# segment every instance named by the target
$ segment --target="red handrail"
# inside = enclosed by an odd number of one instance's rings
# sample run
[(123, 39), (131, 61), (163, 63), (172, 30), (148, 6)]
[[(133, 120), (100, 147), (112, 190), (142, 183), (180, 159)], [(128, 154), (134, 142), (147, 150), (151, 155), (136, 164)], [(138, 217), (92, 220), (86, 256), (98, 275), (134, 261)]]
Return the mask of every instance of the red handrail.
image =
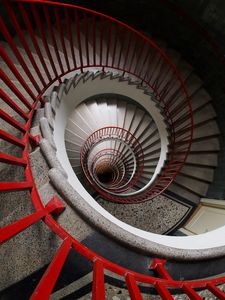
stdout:
[[(10, 143), (19, 145), (22, 149), (22, 158), (7, 157), (4, 152), (1, 157), (5, 162), (18, 164), (24, 167), (25, 181), (21, 182), (0, 182), (0, 191), (22, 190), (29, 190), (35, 212), (24, 219), (19, 220), (17, 224), (11, 224), (2, 228), (0, 232), (0, 237), (3, 243), (6, 232), (8, 238), (17, 234), (41, 219), (52, 231), (62, 239), (63, 243), (31, 298), (36, 299), (48, 299), (52, 291), (71, 247), (80, 254), (94, 263), (94, 275), (92, 295), (93, 299), (105, 299), (104, 282), (104, 270), (108, 270), (123, 277), (126, 281), (130, 295), (132, 299), (142, 299), (137, 282), (145, 283), (155, 287), (163, 299), (172, 299), (169, 289), (176, 289), (183, 293), (188, 294), (191, 299), (196, 299), (195, 288), (204, 288), (209, 290), (220, 299), (225, 299), (225, 293), (215, 286), (225, 282), (225, 277), (195, 281), (177, 281), (170, 278), (166, 278), (143, 275), (115, 264), (103, 258), (83, 245), (65, 231), (50, 214), (54, 211), (61, 212), (63, 205), (56, 198), (48, 207), (44, 207), (39, 196), (32, 174), (29, 158), (29, 151), (30, 143), (39, 142), (29, 132), (34, 110), (42, 98), (43, 93), (56, 81), (61, 82), (61, 77), (75, 70), (82, 70), (93, 66), (102, 68), (113, 68), (126, 74), (129, 69), (121, 67), (123, 55), (128, 47), (125, 38), (129, 32), (148, 45), (146, 56), (140, 63), (143, 67), (152, 55), (151, 50), (162, 58), (162, 63), (167, 62), (175, 79), (179, 82), (180, 88), (175, 90), (168, 99), (170, 85), (164, 90), (163, 99), (156, 88), (156, 82), (152, 83), (149, 75), (145, 72), (134, 70), (130, 75), (134, 75), (154, 92), (171, 127), (174, 146), (172, 156), (173, 158), (169, 165), (170, 170), (175, 169), (173, 178), (179, 171), (182, 166), (178, 159), (175, 146), (188, 144), (183, 149), (183, 163), (189, 153), (192, 136), (193, 123), (191, 107), (185, 87), (175, 67), (161, 50), (151, 41), (142, 34), (123, 23), (105, 15), (78, 6), (60, 3), (45, 1), (18, 0), (13, 2), (5, 1), (5, 5), (13, 23), (15, 33), (20, 36), (23, 46), (34, 69), (31, 73), (26, 62), (20, 53), (17, 46), (1, 16), (0, 23), (3, 34), (17, 58), (24, 72), (33, 84), (35, 98), (28, 104), (23, 88), (29, 91), (22, 77), (16, 72), (17, 78), (21, 85), (21, 90), (16, 88), (12, 81), (8, 80), (7, 74), (2, 71), (0, 75), (5, 84), (0, 92), (1, 99), (25, 120), (24, 122), (18, 121), (13, 117), (1, 111), (1, 117), (12, 126), (21, 130), (23, 136), (21, 140), (2, 130), (0, 134), (0, 138), (4, 138)], [(36, 6), (42, 9), (44, 6), (46, 20), (51, 29), (52, 25), (48, 17), (48, 10), (52, 7), (64, 11), (66, 19), (66, 31), (70, 44), (73, 66), (68, 67), (68, 61), (65, 55), (67, 69), (66, 71), (60, 62), (62, 53), (58, 48), (57, 42), (54, 38), (54, 33), (51, 34), (57, 61), (52, 58), (52, 53), (47, 42), (46, 34), (40, 16), (42, 15)], [(117, 42), (114, 46), (113, 54), (118, 53), (118, 60), (114, 59), (110, 65), (97, 63), (97, 45), (101, 50), (100, 61), (102, 61), (103, 50), (101, 44), (97, 44), (96, 36), (97, 26), (97, 17), (100, 17), (102, 26), (104, 25), (103, 19), (115, 25), (124, 38), (120, 47), (119, 45), (119, 33), (117, 37)], [(94, 41), (92, 54), (89, 58), (89, 64), (84, 65), (83, 61), (80, 31), (76, 32), (78, 40), (74, 42), (73, 30), (68, 19), (71, 11), (75, 13), (75, 19), (79, 18), (78, 11), (87, 14), (93, 20), (92, 37)], [(187, 117), (190, 122), (186, 130), (187, 134), (176, 139), (176, 129), (168, 103), (178, 95), (178, 89), (184, 97), (188, 112), (183, 117)], [(40, 63), (47, 79), (43, 80), (43, 76), (37, 67), (38, 61), (32, 59), (33, 52), (27, 44), (27, 37), (21, 32), (14, 10), (18, 8), (27, 29), (28, 36), (35, 50)], [(158, 274), (165, 274), (164, 261), (159, 260), (154, 264), (154, 268)], [(42, 44), (40, 44), (40, 38), (35, 37), (32, 25), (34, 20), (40, 35)], [(14, 68), (2, 50), (2, 61), (8, 62), (8, 66)], [(8, 93), (8, 89), (15, 92), (17, 97), (17, 103)], [(74, 53), (73, 43), (77, 43), (79, 54)], [(133, 60), (133, 55), (127, 55), (126, 59)], [(161, 177), (162, 181), (166, 178), (166, 171)], [(77, 22), (75, 30), (79, 29), (79, 22)], [(58, 28), (60, 32), (61, 26), (58, 19)], [(27, 6), (32, 9), (27, 14)], [(160, 189), (160, 180), (156, 188)], [(61, 40), (63, 52), (64, 46), (63, 41)], [(26, 103), (27, 111), (23, 110)], [(60, 34), (61, 39), (65, 35)], [(44, 58), (48, 58), (49, 64)], [(41, 79), (37, 83), (36, 78)], [(165, 183), (164, 188), (169, 185)], [(55, 15), (57, 21), (57, 11)], [(34, 18), (31, 23), (32, 15)], [(90, 62), (92, 56), (92, 65)]]

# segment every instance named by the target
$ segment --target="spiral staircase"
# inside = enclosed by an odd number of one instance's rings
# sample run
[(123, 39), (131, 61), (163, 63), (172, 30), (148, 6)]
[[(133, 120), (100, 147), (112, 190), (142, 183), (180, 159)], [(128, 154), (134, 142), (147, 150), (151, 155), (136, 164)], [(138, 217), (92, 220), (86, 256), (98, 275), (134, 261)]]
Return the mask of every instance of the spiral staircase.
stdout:
[[(163, 235), (186, 220), (199, 204), (201, 198), (206, 196), (209, 186), (213, 182), (220, 149), (219, 138), (220, 134), (211, 98), (201, 80), (194, 72), (193, 68), (175, 50), (168, 48), (165, 42), (149, 38), (120, 21), (94, 11), (73, 5), (43, 1), (16, 0), (4, 2), (4, 13), (0, 20), (2, 39), (0, 46), (1, 64), (0, 115), (1, 119), (0, 185), (1, 205), (0, 233), (1, 249), (0, 299), (179, 299), (225, 299), (224, 252), (223, 229), (194, 237), (175, 237)], [(161, 229), (151, 227), (157, 215), (159, 220), (168, 217), (170, 222)], [(185, 213), (178, 213), (182, 208)]]

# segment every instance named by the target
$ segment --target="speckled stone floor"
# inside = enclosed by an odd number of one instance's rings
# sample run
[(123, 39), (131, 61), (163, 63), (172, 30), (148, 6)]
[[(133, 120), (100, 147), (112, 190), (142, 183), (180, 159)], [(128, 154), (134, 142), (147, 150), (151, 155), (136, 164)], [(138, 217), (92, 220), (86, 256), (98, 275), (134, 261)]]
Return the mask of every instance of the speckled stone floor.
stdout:
[(174, 201), (162, 195), (161, 195), (151, 200), (143, 203), (137, 204), (123, 204), (113, 203), (102, 199), (96, 200), (99, 204), (114, 216), (120, 220), (128, 224), (143, 230), (148, 231), (155, 233), (162, 234), (169, 230), (171, 228), (184, 217), (189, 210), (189, 207), (180, 203)]

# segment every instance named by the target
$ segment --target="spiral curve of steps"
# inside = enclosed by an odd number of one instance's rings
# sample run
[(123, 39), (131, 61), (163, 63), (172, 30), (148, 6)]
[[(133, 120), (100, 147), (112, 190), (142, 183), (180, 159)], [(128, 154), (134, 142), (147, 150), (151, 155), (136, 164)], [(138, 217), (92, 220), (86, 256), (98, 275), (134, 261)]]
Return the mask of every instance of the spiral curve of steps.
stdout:
[[(68, 12), (70, 7), (64, 7), (65, 19), (60, 21), (59, 15), (55, 9), (56, 24), (50, 29), (49, 6), (42, 6), (47, 25), (45, 34), (37, 12), (32, 3), (31, 10), (39, 29), (33, 36), (28, 15), (29, 4), (20, 3), (19, 9), (28, 30), (20, 29), (13, 40), (1, 18), (1, 26), (7, 41), (1, 41), (1, 97), (0, 101), (1, 131), (1, 206), (1, 257), (6, 257), (1, 277), (3, 291), (23, 279), (50, 262), (55, 249), (59, 249), (43, 280), (30, 297), (34, 299), (49, 299), (60, 271), (70, 251), (75, 250), (94, 263), (92, 299), (105, 299), (104, 280), (104, 271), (114, 272), (118, 282), (124, 276), (131, 299), (144, 299), (143, 287), (137, 285), (137, 281), (150, 284), (157, 299), (173, 299), (173, 295), (179, 292), (184, 300), (187, 295), (195, 299), (203, 299), (195, 287), (204, 288), (220, 299), (225, 299), (222, 289), (216, 286), (223, 283), (221, 279), (210, 284), (206, 278), (214, 275), (202, 272), (198, 277), (206, 280), (198, 286), (189, 284), (188, 277), (184, 271), (186, 283), (182, 283), (182, 276), (172, 282), (172, 293), (168, 283), (155, 283), (154, 271), (166, 280), (170, 280), (164, 260), (154, 258), (168, 252), (169, 264), (174, 276), (177, 267), (173, 260), (201, 258), (201, 250), (195, 249), (185, 257), (180, 246), (176, 257), (163, 248), (157, 249), (157, 245), (141, 244), (139, 238), (132, 249), (131, 242), (124, 239), (124, 243), (118, 243), (118, 247), (125, 258), (128, 252), (131, 258), (137, 258), (151, 266), (151, 272), (140, 264), (140, 268), (133, 264), (131, 273), (127, 273), (129, 262), (119, 266), (120, 258), (113, 259), (115, 265), (110, 264), (110, 246), (114, 257), (117, 252), (117, 244), (120, 233), (101, 231), (97, 225), (100, 219), (91, 220), (82, 211), (82, 207), (91, 215), (91, 211), (79, 189), (79, 180), (90, 194), (90, 198), (98, 198), (100, 194), (102, 199), (125, 204), (149, 201), (163, 192), (181, 201), (187, 200), (194, 207), (198, 205), (201, 197), (205, 197), (213, 177), (219, 150), (219, 131), (211, 98), (200, 79), (178, 53), (161, 41), (157, 41), (153, 51), (128, 37), (123, 40), (123, 34), (117, 32), (117, 27), (110, 27), (110, 39), (117, 41), (111, 44), (106, 31), (102, 30), (101, 21), (95, 19), (95, 32), (87, 29), (91, 24), (91, 11), (86, 11), (82, 19), (74, 6), (75, 24)], [(165, 62), (161, 58), (159, 46), (176, 67), (190, 97), (188, 102)], [(11, 259), (20, 257), (20, 252), (24, 253), (17, 270), (10, 267)], [(93, 243), (95, 236), (100, 245), (106, 240), (108, 248), (99, 250), (102, 256), (96, 254), (98, 244)], [(16, 25), (15, 12), (10, 3), (6, 4), (6, 9)], [(68, 167), (68, 162), (78, 180), (74, 184)], [(83, 163), (82, 151), (91, 139)], [(222, 259), (222, 245), (218, 245), (217, 256)], [(111, 227), (111, 220), (102, 220), (104, 227)], [(190, 111), (195, 125), (192, 137)], [(52, 299), (64, 299), (55, 292)], [(52, 230), (57, 236), (56, 241), (52, 243)], [(59, 213), (58, 219), (51, 216), (52, 212)], [(38, 226), (37, 222), (44, 220), (43, 228)], [(27, 239), (31, 245), (32, 251), (26, 247)], [(74, 26), (78, 31), (65, 31)], [(208, 254), (206, 246), (203, 250), (206, 259)], [(42, 94), (44, 94), (42, 104), (38, 104)], [(48, 80), (57, 77), (60, 82)], [(96, 140), (96, 131), (102, 140)], [(191, 137), (192, 141), (189, 149), (187, 145)], [(30, 199), (30, 192), (34, 200), (32, 205)], [(82, 68), (74, 68), (74, 62)], [(147, 192), (154, 187), (153, 194)], [(36, 175), (33, 184), (32, 173)], [(212, 250), (208, 256), (213, 259)], [(83, 274), (79, 274), (86, 284)], [(86, 174), (90, 179), (85, 182)], [(107, 128), (112, 131), (104, 133)], [(40, 140), (32, 136), (40, 136)], [(118, 69), (114, 66), (117, 61)]]

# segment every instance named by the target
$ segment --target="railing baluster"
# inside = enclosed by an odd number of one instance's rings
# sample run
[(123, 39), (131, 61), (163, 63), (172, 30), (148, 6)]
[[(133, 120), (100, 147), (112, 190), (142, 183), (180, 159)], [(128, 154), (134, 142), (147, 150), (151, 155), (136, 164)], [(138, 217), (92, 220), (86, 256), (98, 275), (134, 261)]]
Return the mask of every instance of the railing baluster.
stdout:
[(155, 258), (152, 263), (150, 267), (151, 270), (156, 270), (161, 277), (162, 278), (170, 280), (173, 280), (169, 273), (168, 272), (165, 268), (165, 266), (166, 260), (162, 259), (159, 259)]
[(12, 50), (19, 62), (22, 67), (37, 91), (38, 93), (39, 91), (40, 94), (41, 90), (36, 81), (34, 77), (30, 71), (24, 59), (17, 48), (17, 47), (6, 26), (3, 21), (2, 17), (0, 17), (0, 25), (1, 31), (11, 48)]
[(7, 163), (11, 164), (16, 165), (26, 166), (27, 165), (27, 161), (25, 159), (16, 157), (2, 152), (0, 152), (0, 162)]
[(96, 64), (96, 16), (93, 12), (92, 17), (92, 39), (93, 55), (93, 62), (95, 66)]
[(36, 99), (35, 94), (33, 92), (29, 87), (27, 84), (27, 83), (23, 78), (17, 69), (8, 56), (3, 48), (0, 45), (0, 55), (4, 61), (8, 66), (12, 72), (13, 74), (18, 80), (26, 91), (31, 97), (35, 102)]
[[(32, 65), (42, 84), (44, 87), (46, 84), (46, 83), (35, 61), (31, 51), (24, 35), (16, 18), (15, 14), (12, 9), (8, 1), (5, 1), (4, 4), (8, 13), (10, 19), (14, 27), (15, 28), (24, 50), (27, 54)], [(40, 93), (40, 90), (39, 91)]]
[(77, 67), (80, 67), (82, 73), (83, 71), (83, 63), (82, 50), (81, 43), (80, 26), (80, 22), (78, 12), (76, 9), (74, 12), (75, 28), (75, 30), (77, 38), (79, 54), (80, 62), (80, 66)]
[(208, 290), (220, 300), (225, 300), (225, 292), (221, 291), (218, 287), (211, 283), (208, 283), (207, 286)]
[(38, 29), (41, 36), (42, 41), (47, 55), (50, 62), (51, 66), (56, 78), (58, 78), (58, 79), (61, 84), (61, 80), (58, 75), (55, 64), (52, 57), (48, 44), (45, 33), (42, 22), (39, 15), (35, 5), (31, 3), (31, 9), (35, 19), (37, 26)]
[(58, 48), (58, 47), (55, 36), (52, 25), (51, 24), (49, 13), (48, 9), (46, 5), (43, 6), (44, 13), (48, 28), (50, 35), (51, 40), (53, 45), (54, 50), (57, 60), (57, 64), (58, 62), (62, 75), (64, 72), (64, 70), (62, 62)]
[(121, 69), (120, 65), (122, 56), (123, 54), (124, 49), (125, 45), (125, 42), (127, 38), (127, 31), (123, 30), (122, 31), (122, 43), (120, 49), (118, 62), (117, 67), (119, 69)]
[(86, 12), (83, 13), (84, 17), (84, 27), (85, 43), (86, 52), (87, 66), (91, 65), (90, 64), (89, 53), (89, 46), (88, 37), (89, 39), (88, 33), (89, 35), (88, 28), (88, 20)]
[(25, 143), (23, 141), (16, 137), (0, 129), (0, 138), (6, 141), (15, 145), (23, 148), (25, 147)]
[(138, 75), (137, 69), (140, 68), (140, 62), (142, 58), (146, 44), (146, 41), (144, 40), (141, 41), (141, 46), (139, 52), (137, 53), (137, 57), (135, 67), (133, 73), (136, 75)]
[(26, 181), (24, 182), (0, 182), (0, 191), (11, 191), (24, 190), (31, 189), (33, 185), (32, 182)]
[(128, 32), (130, 33), (129, 38), (128, 44), (126, 49), (126, 53), (124, 58), (124, 62), (123, 66), (124, 72), (125, 73), (127, 61), (128, 58), (131, 45), (131, 44), (133, 37), (134, 34), (133, 31)]
[(60, 273), (68, 255), (72, 245), (72, 241), (68, 238), (63, 241), (63, 242), (61, 246), (57, 252), (53, 260), (45, 272), (41, 280), (32, 295), (30, 299), (33, 300), (48, 300), (55, 285)]
[(107, 27), (107, 38), (106, 53), (106, 66), (108, 66), (109, 54), (110, 45), (111, 41), (111, 33), (112, 23), (113, 22), (109, 21)]
[(1, 109), (0, 110), (0, 118), (7, 122), (7, 123), (11, 125), (15, 128), (19, 130), (24, 133), (26, 132), (26, 130), (25, 126), (22, 125), (18, 122), (11, 116), (5, 112)]
[[(103, 64), (102, 62), (103, 60), (103, 42), (104, 26), (104, 18), (102, 17), (100, 17), (100, 66), (104, 65)], [(104, 72), (104, 68), (103, 66), (103, 70)]]
[(21, 92), (15, 85), (7, 75), (1, 70), (0, 71), (0, 77), (5, 83), (12, 91), (20, 100), (29, 110), (30, 108), (31, 110), (32, 106), (27, 100)]
[[(146, 54), (143, 60), (143, 62), (141, 66), (140, 70), (138, 74), (138, 77), (143, 77), (141, 76), (144, 68), (145, 67), (151, 53), (150, 49), (150, 45), (149, 47), (148, 43), (146, 43), (145, 46), (147, 48), (146, 50)], [(144, 50), (143, 51), (144, 53)]]
[(57, 9), (55, 6), (54, 10), (56, 22), (58, 33), (59, 31), (60, 40), (62, 48), (66, 63), (67, 67), (67, 70), (70, 71), (69, 59), (68, 58), (67, 48), (66, 48), (64, 36), (62, 26), (60, 19), (58, 7)]
[(1, 88), (0, 90), (0, 96), (3, 100), (6, 103), (16, 112), (25, 120), (27, 121), (29, 118), (28, 114), (27, 114), (10, 98)]
[(173, 296), (171, 295), (169, 291), (161, 282), (157, 281), (155, 284), (156, 289), (158, 293), (161, 297), (164, 300), (174, 300)]
[(23, 19), (28, 31), (33, 44), (37, 54), (39, 58), (45, 72), (47, 76), (49, 81), (53, 80), (52, 79), (47, 66), (44, 59), (37, 41), (36, 38), (33, 28), (30, 21), (26, 10), (23, 4), (21, 3), (19, 3), (19, 8), (20, 12), (23, 17)]
[(112, 59), (111, 67), (114, 67), (115, 59), (116, 53), (117, 53), (116, 49), (117, 50), (118, 39), (118, 35), (119, 29), (117, 24), (116, 27), (115, 32), (114, 45)]
[(196, 300), (202, 300), (202, 297), (195, 292), (196, 291), (189, 286), (190, 285), (184, 284), (182, 287), (182, 288), (186, 294), (191, 298), (189, 299)]
[(99, 259), (95, 259), (93, 263), (94, 264), (93, 269), (93, 275), (92, 294), (92, 300), (103, 300), (107, 299), (105, 297), (104, 276), (104, 267), (102, 261), (99, 260)]
[(138, 286), (135, 279), (131, 274), (127, 273), (125, 276), (127, 286), (131, 299), (132, 300), (141, 300), (143, 299)]
[(37, 211), (34, 213), (30, 215), (25, 217), (18, 221), (14, 223), (12, 223), (0, 229), (0, 244), (7, 241), (9, 239), (38, 221), (44, 216), (45, 216), (45, 210), (40, 210), (42, 211)]
[(70, 19), (68, 13), (68, 11), (66, 7), (64, 7), (65, 18), (66, 22), (67, 34), (68, 39), (70, 43), (71, 54), (72, 56), (74, 66), (73, 66), (76, 70), (77, 66), (74, 50), (74, 43), (71, 30)]

